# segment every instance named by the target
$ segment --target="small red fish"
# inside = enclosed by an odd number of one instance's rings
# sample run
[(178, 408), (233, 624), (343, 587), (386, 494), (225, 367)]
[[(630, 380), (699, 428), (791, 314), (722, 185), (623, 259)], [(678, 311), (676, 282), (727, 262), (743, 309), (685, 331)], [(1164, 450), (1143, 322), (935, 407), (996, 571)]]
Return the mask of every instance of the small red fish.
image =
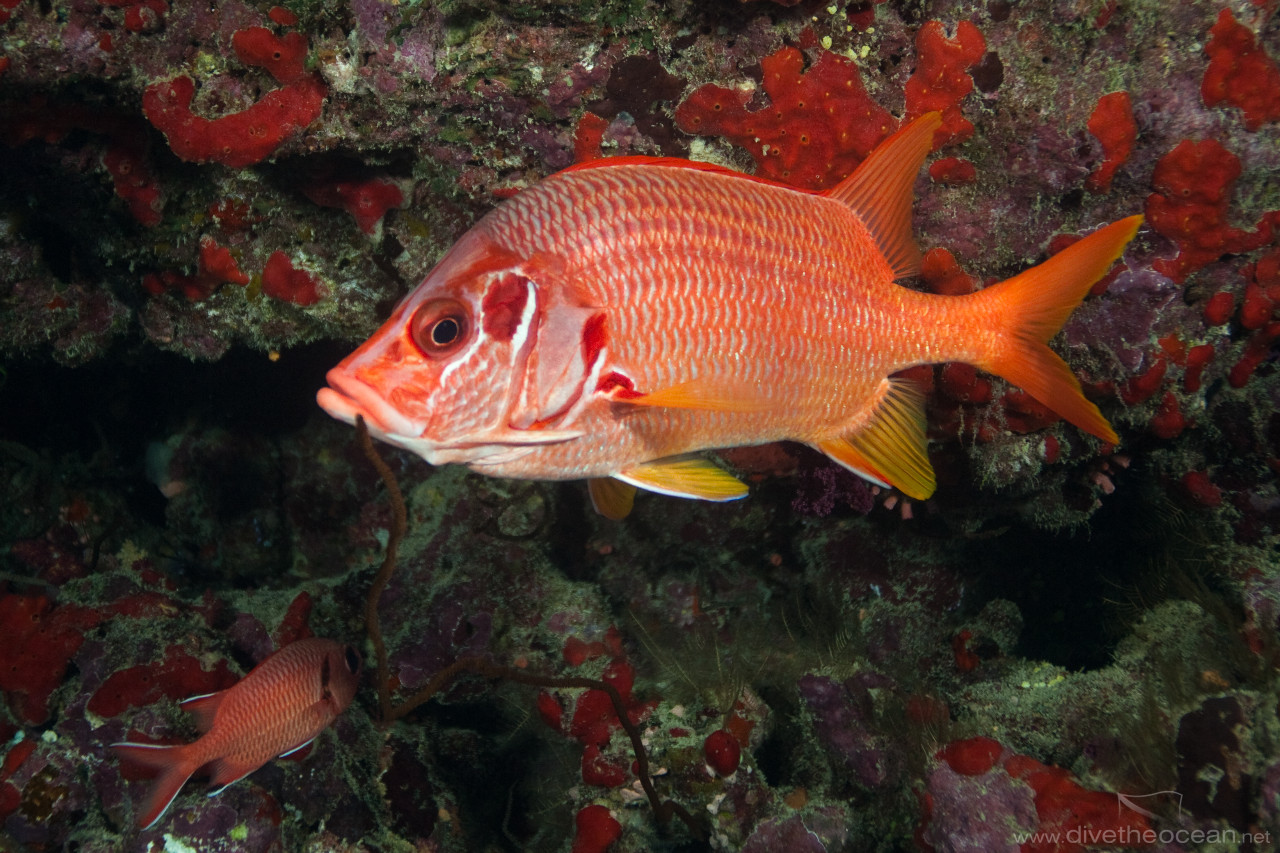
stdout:
[(555, 174), (498, 206), (462, 237), (374, 335), (330, 372), (317, 402), (334, 417), (351, 423), (362, 416), (374, 436), (422, 455), (430, 464), (459, 463), (493, 476), (542, 479), (589, 478), (595, 507), (613, 518), (626, 513), (636, 488), (718, 501), (743, 497), (747, 487), (695, 452), (788, 439), (807, 443), (864, 478), (924, 499), (936, 488), (927, 454), (922, 394), (895, 373), (918, 364), (963, 361), (1004, 377), (1086, 432), (1112, 444), (1117, 436), (1062, 360), (1045, 345), (1136, 233), (1141, 216), (1107, 225), (1032, 270), (973, 294), (956, 297), (918, 292), (893, 283), (918, 271), (920, 256), (910, 231), (913, 184), (941, 120), (936, 113), (917, 118), (888, 139), (843, 183), (824, 193), (810, 193), (709, 165), (678, 160), (631, 157), (592, 161)]
[(180, 705), (194, 715), (202, 736), (191, 744), (173, 746), (118, 742), (111, 746), (122, 758), (161, 770), (136, 820), (140, 827), (149, 828), (165, 812), (189, 777), (202, 766), (211, 764), (213, 795), (277, 757), (289, 754), (307, 745), (349, 706), (356, 693), (361, 660), (354, 649), (326, 639), (310, 638), (293, 642), (269, 656), (234, 686), (216, 693), (193, 697)]

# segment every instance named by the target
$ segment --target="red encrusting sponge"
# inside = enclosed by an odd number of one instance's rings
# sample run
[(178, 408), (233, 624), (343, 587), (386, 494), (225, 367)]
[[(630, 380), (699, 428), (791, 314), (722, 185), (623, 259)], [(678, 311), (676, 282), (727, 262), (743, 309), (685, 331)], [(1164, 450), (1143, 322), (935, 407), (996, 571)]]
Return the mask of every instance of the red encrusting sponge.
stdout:
[(1127, 92), (1122, 91), (1108, 94), (1100, 98), (1087, 124), (1089, 132), (1099, 140), (1104, 152), (1104, 159), (1085, 181), (1085, 188), (1096, 195), (1109, 191), (1115, 172), (1128, 159), (1137, 136), (1137, 126), (1133, 116), (1130, 98)]
[(1245, 127), (1252, 132), (1258, 130), (1262, 124), (1280, 119), (1280, 68), (1259, 44), (1253, 32), (1236, 20), (1230, 9), (1222, 9), (1204, 51), (1210, 60), (1200, 88), (1205, 105), (1211, 107), (1224, 103), (1243, 110)]

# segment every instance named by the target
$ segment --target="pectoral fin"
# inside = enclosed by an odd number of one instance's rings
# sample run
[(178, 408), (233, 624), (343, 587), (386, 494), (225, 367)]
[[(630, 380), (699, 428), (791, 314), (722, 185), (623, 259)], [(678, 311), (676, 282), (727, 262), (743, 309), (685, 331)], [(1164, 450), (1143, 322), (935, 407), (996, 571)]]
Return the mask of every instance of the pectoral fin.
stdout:
[(923, 396), (912, 383), (900, 380), (885, 380), (878, 403), (869, 423), (850, 434), (813, 442), (814, 446), (838, 463), (859, 475), (878, 484), (896, 487), (911, 498), (923, 500), (931, 496), (936, 487), (934, 472), (928, 459)]
[(746, 383), (720, 379), (699, 378), (646, 393), (627, 395), (625, 402), (641, 406), (709, 410), (743, 413), (765, 411), (769, 406), (769, 401), (758, 389)]
[(746, 485), (704, 457), (690, 455), (664, 458), (640, 465), (614, 475), (617, 479), (636, 487), (671, 496), (691, 498), (720, 502), (740, 499), (748, 493)]

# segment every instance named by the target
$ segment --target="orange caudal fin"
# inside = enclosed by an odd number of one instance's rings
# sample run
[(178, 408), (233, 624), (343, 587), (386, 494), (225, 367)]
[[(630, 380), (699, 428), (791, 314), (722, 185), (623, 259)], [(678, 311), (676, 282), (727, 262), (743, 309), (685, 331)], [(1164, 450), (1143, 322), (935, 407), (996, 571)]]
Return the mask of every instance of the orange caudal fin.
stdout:
[(1037, 266), (969, 297), (982, 305), (983, 313), (1005, 329), (996, 350), (975, 362), (978, 366), (1019, 386), (1069, 422), (1104, 441), (1118, 444), (1117, 434), (1095, 405), (1084, 398), (1079, 382), (1066, 363), (1047, 346), (1096, 281), (1109, 269), (1142, 224), (1142, 216), (1132, 216), (1101, 228)]
[(122, 742), (110, 745), (120, 758), (160, 771), (148, 793), (136, 818), (137, 825), (144, 829), (156, 823), (173, 801), (187, 780), (199, 766), (191, 764), (187, 747)]

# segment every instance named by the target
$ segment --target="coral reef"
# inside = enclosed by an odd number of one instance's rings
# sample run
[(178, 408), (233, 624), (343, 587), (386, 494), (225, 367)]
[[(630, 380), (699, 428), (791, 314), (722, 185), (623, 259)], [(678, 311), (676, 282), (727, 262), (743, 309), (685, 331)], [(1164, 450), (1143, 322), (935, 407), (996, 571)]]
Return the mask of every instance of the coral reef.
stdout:
[[(388, 850), (890, 850), (1273, 849), (1280, 834), (1280, 560), (1280, 370), (1280, 17), (1275, 0), (986, 2), (504, 2), (196, 3), (174, 0), (47, 3), (0, 0), (0, 484), (0, 848), (29, 849)], [(493, 480), (382, 448), (382, 477), (351, 435), (313, 405), (325, 371), (359, 343), (479, 215), (571, 162), (627, 154), (694, 157), (815, 191), (834, 185), (905, 119), (937, 108), (946, 119), (917, 187), (914, 227), (925, 255), (917, 287), (954, 296), (1011, 276), (1119, 217), (1144, 212), (1147, 226), (1053, 342), (1121, 437), (1108, 447), (1065, 424), (1022, 390), (963, 364), (909, 370), (926, 395), (937, 494), (916, 503), (868, 484), (799, 445), (723, 451), (752, 494), (721, 506), (642, 495), (625, 521), (596, 517), (583, 484)], [(283, 643), (314, 634), (365, 648), (369, 664), (356, 702), (305, 752), (271, 763), (211, 799), (191, 785), (155, 828), (136, 830), (134, 810), (148, 782), (107, 750), (116, 740), (190, 741), (196, 729), (177, 702), (226, 687)]]

